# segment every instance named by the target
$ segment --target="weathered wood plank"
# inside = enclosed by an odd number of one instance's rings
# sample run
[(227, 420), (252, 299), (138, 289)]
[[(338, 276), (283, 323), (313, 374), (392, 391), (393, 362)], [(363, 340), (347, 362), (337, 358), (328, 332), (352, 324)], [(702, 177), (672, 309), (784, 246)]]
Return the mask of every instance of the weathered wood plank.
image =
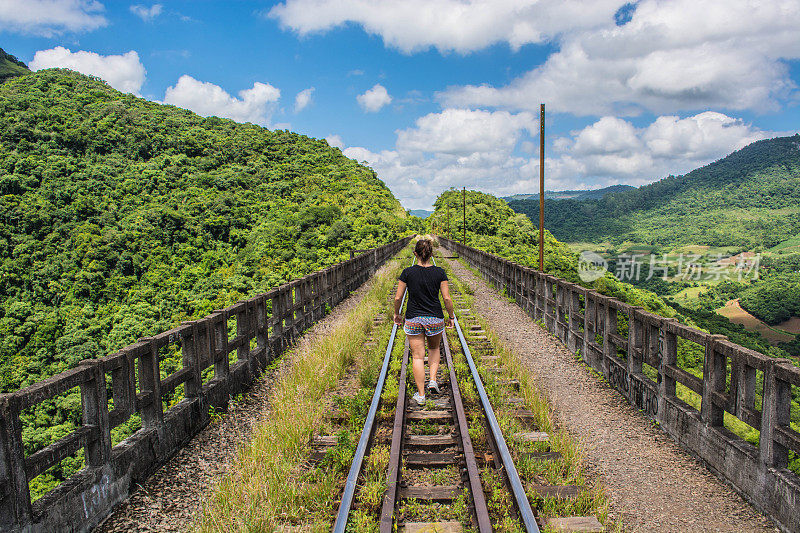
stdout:
[(312, 447), (313, 446), (321, 447), (328, 446), (326, 447), (335, 446), (338, 444), (338, 436), (334, 435), (317, 435), (312, 437), (311, 442)]
[(428, 411), (424, 410), (415, 410), (407, 413), (406, 418), (409, 420), (427, 420), (452, 421), (452, 412), (445, 410), (432, 410)]
[(534, 431), (530, 432), (526, 432), (516, 433), (512, 435), (512, 438), (519, 441), (532, 442), (549, 442), (549, 434), (543, 432)]
[(562, 456), (560, 452), (555, 452), (550, 451), (546, 452), (525, 452), (520, 455), (524, 457), (530, 458), (534, 460), (545, 461), (553, 461), (562, 459)]
[(453, 500), (458, 494), (460, 490), (458, 486), (451, 485), (445, 486), (410, 486), (401, 488), (400, 493), (402, 498), (409, 499), (413, 498), (419, 500), (444, 502)]
[(601, 533), (605, 531), (604, 526), (593, 516), (577, 517), (579, 516), (573, 516), (569, 517), (549, 518), (546, 523), (548, 529), (555, 531), (591, 533)]
[(461, 523), (457, 521), (448, 521), (446, 522), (408, 522), (402, 527), (401, 531), (408, 533), (462, 533), (462, 528)]
[(454, 435), (449, 434), (447, 435), (408, 435), (406, 439), (407, 444), (411, 446), (450, 446), (455, 445), (457, 441)]
[(405, 458), (406, 466), (437, 466), (455, 464), (457, 460), (456, 459), (455, 453), (449, 452), (451, 453), (409, 453)]

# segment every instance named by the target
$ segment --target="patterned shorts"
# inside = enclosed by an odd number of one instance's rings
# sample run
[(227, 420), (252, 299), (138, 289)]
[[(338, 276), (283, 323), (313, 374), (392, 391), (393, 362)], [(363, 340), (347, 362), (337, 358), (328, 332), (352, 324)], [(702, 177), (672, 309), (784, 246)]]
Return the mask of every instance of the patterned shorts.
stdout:
[(407, 335), (419, 335), (424, 333), (427, 336), (434, 336), (443, 332), (445, 328), (445, 322), (442, 318), (427, 316), (420, 316), (405, 320), (404, 330)]

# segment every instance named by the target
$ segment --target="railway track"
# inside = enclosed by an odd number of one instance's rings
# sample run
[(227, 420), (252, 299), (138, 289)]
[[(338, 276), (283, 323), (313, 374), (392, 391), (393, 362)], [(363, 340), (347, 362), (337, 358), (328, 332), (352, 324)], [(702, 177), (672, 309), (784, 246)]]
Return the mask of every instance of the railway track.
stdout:
[[(441, 349), (442, 361), (436, 378), (442, 391), (438, 394), (428, 393), (426, 405), (417, 405), (407, 392), (411, 379), (409, 345), (404, 335), (398, 335), (398, 326), (393, 323), (378, 381), (342, 495), (333, 532), (358, 531), (359, 527), (351, 522), (354, 499), (365, 477), (365, 459), (376, 444), (389, 449), (385, 488), (377, 521), (382, 533), (394, 531), (423, 532), (462, 532), (462, 527), (483, 533), (499, 529), (538, 532), (543, 524), (536, 518), (529, 493), (533, 490), (546, 496), (566, 497), (582, 489), (574, 486), (549, 487), (526, 484), (520, 477), (513, 458), (520, 457), (519, 451), (510, 449), (486, 390), (479, 369), (480, 363), (483, 372), (503, 372), (493, 365), (498, 358), (492, 354), (485, 333), (463, 305), (463, 297), (451, 285), (451, 294), (459, 308), (453, 329), (444, 332)], [(547, 461), (560, 459), (559, 453), (548, 451), (548, 435), (530, 427), (534, 414), (517, 406), (521, 399), (508, 399), (515, 416), (532, 430), (513, 434), (511, 438), (533, 444), (539, 451), (523, 452), (529, 459)], [(391, 406), (381, 406), (381, 394), (388, 377), (394, 379), (393, 371), (397, 372), (397, 396), (392, 416), (379, 416), (391, 412)], [(503, 385), (513, 392), (515, 380), (505, 379)], [(394, 344), (401, 340), (405, 342), (401, 356)], [(470, 345), (477, 349), (478, 365)], [(431, 378), (426, 364), (426, 382)], [(381, 436), (375, 439), (377, 427)]]

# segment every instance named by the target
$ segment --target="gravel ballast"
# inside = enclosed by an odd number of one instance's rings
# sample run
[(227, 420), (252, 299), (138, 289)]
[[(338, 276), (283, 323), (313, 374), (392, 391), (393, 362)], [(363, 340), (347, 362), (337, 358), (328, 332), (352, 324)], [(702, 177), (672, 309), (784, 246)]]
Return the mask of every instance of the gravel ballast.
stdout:
[(608, 517), (621, 520), (625, 531), (654, 531), (772, 532), (777, 531), (772, 521), (757, 512), (735, 492), (626, 402), (621, 395), (596, 376), (555, 338), (531, 320), (520, 307), (502, 297), (481, 278), (475, 275), (458, 261), (450, 260), (450, 264), (457, 276), (474, 290), (475, 312), (487, 320), (490, 326), (531, 373), (538, 388), (549, 400), (557, 424), (578, 438), (585, 453), (588, 470), (605, 485), (610, 504)]

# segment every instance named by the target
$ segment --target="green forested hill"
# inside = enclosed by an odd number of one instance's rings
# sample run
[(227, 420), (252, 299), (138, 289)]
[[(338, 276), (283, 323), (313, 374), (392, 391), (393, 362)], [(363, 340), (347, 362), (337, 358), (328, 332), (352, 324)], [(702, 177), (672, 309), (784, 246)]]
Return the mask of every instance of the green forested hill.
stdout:
[[(634, 187), (627, 185), (614, 185), (599, 189), (581, 190), (545, 191), (545, 199), (560, 200), (569, 199), (580, 200), (601, 198), (608, 194), (621, 192), (634, 189)], [(506, 197), (501, 198), (507, 202), (523, 200), (533, 200), (538, 201), (539, 193), (532, 194), (518, 194)]]
[(7, 53), (0, 47), (0, 83), (13, 77), (29, 74), (30, 72), (26, 65), (13, 56)]
[(75, 365), (79, 360), (109, 354), (145, 335), (165, 330), (184, 319), (199, 317), (242, 298), (348, 257), (350, 249), (371, 247), (406, 235), (410, 218), (375, 172), (349, 159), (322, 140), (217, 118), (204, 118), (183, 109), (158, 104), (113, 90), (101, 80), (64, 70), (47, 70), (8, 80), (0, 86), (0, 368), (0, 392), (14, 390)]
[[(695, 170), (684, 176), (672, 176), (634, 190), (609, 194), (600, 199), (545, 201), (546, 226), (558, 239), (568, 242), (632, 242), (670, 246), (693, 244), (716, 246), (736, 246), (745, 249), (774, 246), (800, 233), (800, 135), (758, 141), (716, 162)], [(528, 215), (538, 225), (538, 201), (522, 200), (509, 203), (514, 210)]]

